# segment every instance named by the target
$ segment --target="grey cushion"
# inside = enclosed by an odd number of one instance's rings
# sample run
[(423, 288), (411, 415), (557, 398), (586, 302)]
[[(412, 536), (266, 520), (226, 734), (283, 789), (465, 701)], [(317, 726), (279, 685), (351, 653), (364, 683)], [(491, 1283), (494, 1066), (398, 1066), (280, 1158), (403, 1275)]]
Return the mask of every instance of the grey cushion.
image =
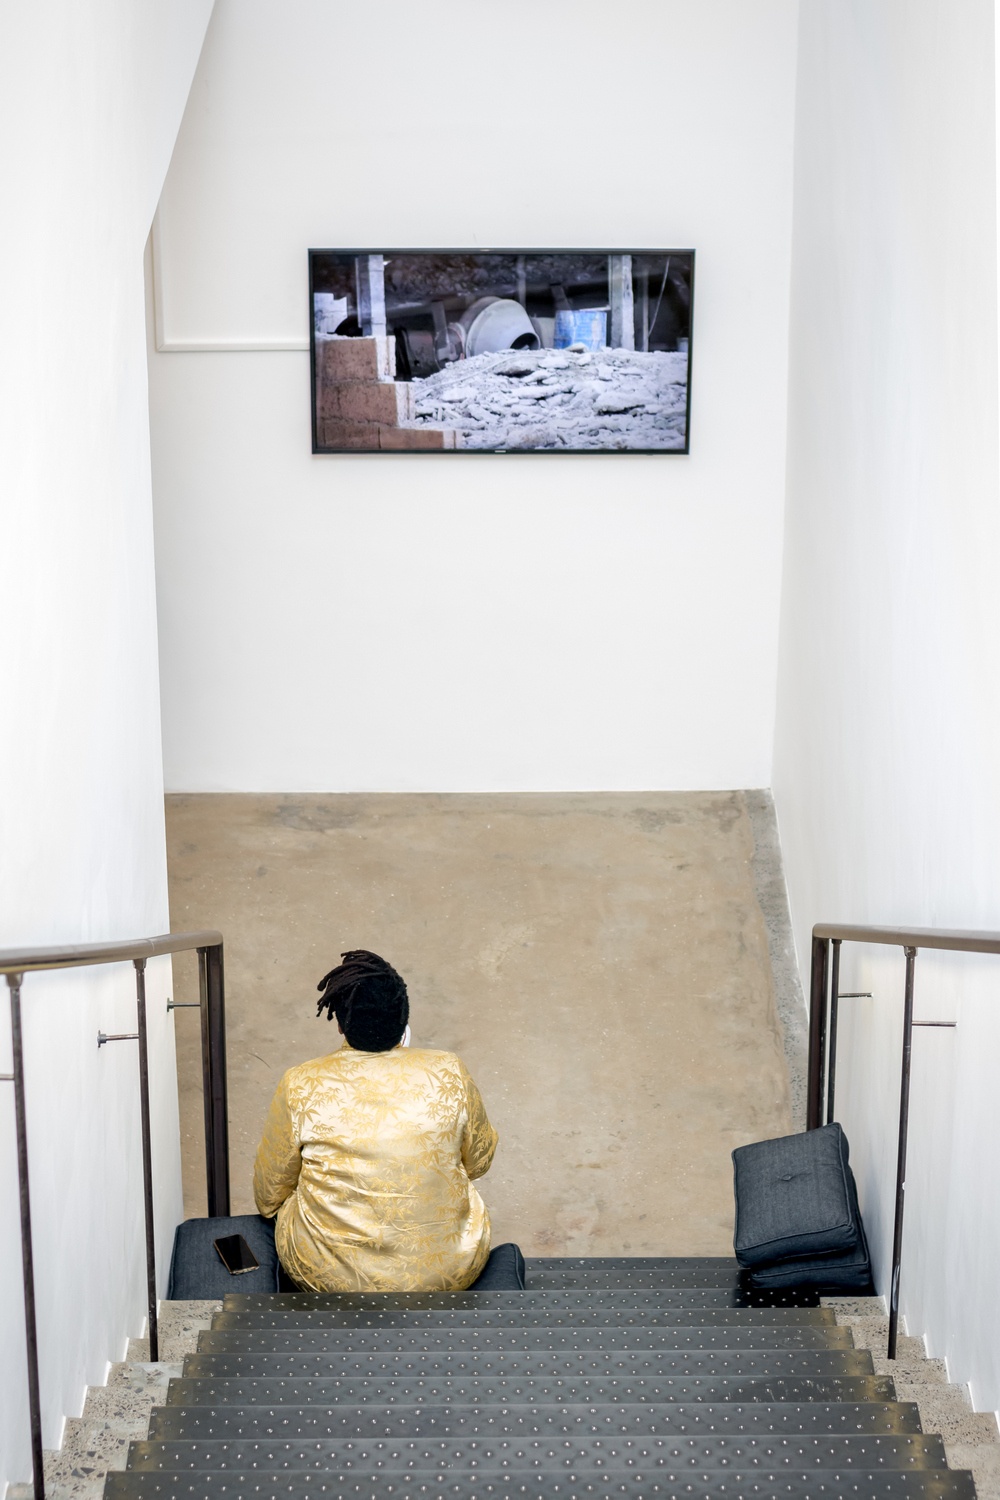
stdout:
[(498, 1290), (525, 1290), (525, 1263), (522, 1253), (515, 1243), (505, 1243), (492, 1250), (479, 1278), (469, 1289), (473, 1291)]
[(750, 1285), (755, 1289), (763, 1290), (802, 1287), (818, 1289), (834, 1294), (851, 1291), (866, 1294), (874, 1293), (869, 1255), (863, 1228), (859, 1219), (860, 1241), (854, 1250), (839, 1254), (786, 1260), (776, 1265), (760, 1266), (745, 1274)]
[[(250, 1293), (269, 1293), (278, 1291), (279, 1262), (274, 1242), (274, 1221), (254, 1215), (187, 1220), (177, 1227), (175, 1237), (167, 1295), (169, 1299), (220, 1299), (229, 1292)], [(214, 1239), (241, 1233), (260, 1263), (259, 1270), (233, 1275), (227, 1270), (214, 1246)]]
[(855, 1187), (848, 1159), (848, 1143), (839, 1124), (834, 1123), (815, 1130), (744, 1146), (733, 1151), (736, 1216), (734, 1247), (739, 1265), (754, 1268), (793, 1258), (802, 1259), (856, 1252), (863, 1244)]

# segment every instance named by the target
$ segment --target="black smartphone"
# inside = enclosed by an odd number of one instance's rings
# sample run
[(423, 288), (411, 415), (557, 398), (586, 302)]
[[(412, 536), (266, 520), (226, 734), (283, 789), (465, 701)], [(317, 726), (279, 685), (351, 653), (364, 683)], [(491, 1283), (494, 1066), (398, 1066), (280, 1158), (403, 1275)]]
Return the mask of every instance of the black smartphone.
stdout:
[(214, 1246), (227, 1270), (233, 1275), (245, 1273), (259, 1268), (259, 1262), (243, 1236), (238, 1233), (214, 1240)]

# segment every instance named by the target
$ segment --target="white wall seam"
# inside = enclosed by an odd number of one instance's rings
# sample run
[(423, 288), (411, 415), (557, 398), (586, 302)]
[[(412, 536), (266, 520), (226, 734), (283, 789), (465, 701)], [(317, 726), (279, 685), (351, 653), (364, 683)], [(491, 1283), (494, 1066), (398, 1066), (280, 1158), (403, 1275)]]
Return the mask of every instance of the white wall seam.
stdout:
[[(788, 480), (773, 784), (801, 965), (807, 972), (813, 922), (994, 929), (1000, 925), (995, 853), (1000, 837), (1000, 800), (995, 771), (1000, 755), (1000, 607), (1000, 423), (998, 419), (997, 44), (994, 0), (975, 0), (957, 9), (941, 0), (818, 0), (801, 9), (790, 330)], [(957, 1020), (957, 1029), (915, 1031), (901, 1297), (906, 1324), (985, 1410), (1000, 1406), (1000, 1161), (1000, 1105), (990, 1062), (1000, 1047), (997, 959), (920, 950), (916, 970), (917, 1017)], [(892, 1236), (903, 960), (894, 950), (844, 944), (843, 988), (873, 993), (842, 1015), (837, 1111), (850, 1139), (880, 1284), (885, 1288)]]

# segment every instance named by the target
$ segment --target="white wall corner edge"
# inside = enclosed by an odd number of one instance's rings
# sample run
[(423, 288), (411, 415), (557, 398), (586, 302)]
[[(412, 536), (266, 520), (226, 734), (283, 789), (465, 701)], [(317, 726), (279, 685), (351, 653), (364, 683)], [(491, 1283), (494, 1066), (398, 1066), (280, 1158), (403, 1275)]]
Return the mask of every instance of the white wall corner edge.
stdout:
[(197, 336), (175, 336), (169, 329), (167, 296), (164, 281), (160, 220), (160, 212), (158, 208), (152, 224), (151, 240), (152, 291), (154, 314), (155, 348), (158, 353), (231, 353), (309, 351), (310, 345), (308, 337), (289, 335), (273, 339), (239, 339)]

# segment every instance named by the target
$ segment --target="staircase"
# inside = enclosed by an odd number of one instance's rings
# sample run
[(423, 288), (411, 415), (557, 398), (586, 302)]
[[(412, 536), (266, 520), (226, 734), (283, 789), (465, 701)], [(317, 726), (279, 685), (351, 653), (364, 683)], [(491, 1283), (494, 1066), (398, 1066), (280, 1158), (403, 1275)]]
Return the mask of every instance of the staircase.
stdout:
[(875, 1500), (917, 1497), (975, 1500), (971, 1473), (948, 1469), (942, 1438), (923, 1434), (916, 1404), (896, 1401), (891, 1377), (875, 1374), (871, 1353), (858, 1349), (814, 1293), (747, 1294), (731, 1259), (552, 1259), (529, 1261), (527, 1292), (251, 1296), (230, 1295), (152, 1417), (148, 1440), (131, 1444), (127, 1470), (107, 1476), (106, 1500), (272, 1500), (319, 1496), (329, 1500), (662, 1500)]

